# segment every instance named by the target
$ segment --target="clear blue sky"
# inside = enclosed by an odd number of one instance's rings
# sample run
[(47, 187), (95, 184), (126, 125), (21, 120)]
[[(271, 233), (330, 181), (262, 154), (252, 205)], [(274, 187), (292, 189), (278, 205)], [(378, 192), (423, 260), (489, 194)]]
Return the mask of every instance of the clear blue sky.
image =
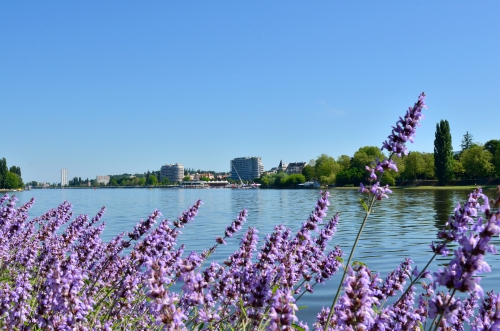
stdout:
[(500, 93), (500, 1), (366, 1), (328, 1), (78, 1), (0, 2), (0, 90), (1, 138), (0, 157), (6, 157), (9, 166), (20, 165), (24, 181), (60, 182), (60, 168), (67, 168), (69, 177), (93, 178), (97, 175), (135, 173), (158, 169), (165, 163), (181, 163), (190, 168), (229, 172), (230, 159), (242, 156), (261, 156), (266, 170), (280, 162), (308, 161), (324, 153), (335, 157), (352, 154), (363, 145), (381, 146), (398, 118), (416, 101), (420, 92), (425, 91), (429, 108), (410, 150), (432, 152), (436, 123), (443, 118), (450, 122), (454, 149), (458, 150), (463, 135), (469, 130), (477, 143), (500, 138), (498, 100)]

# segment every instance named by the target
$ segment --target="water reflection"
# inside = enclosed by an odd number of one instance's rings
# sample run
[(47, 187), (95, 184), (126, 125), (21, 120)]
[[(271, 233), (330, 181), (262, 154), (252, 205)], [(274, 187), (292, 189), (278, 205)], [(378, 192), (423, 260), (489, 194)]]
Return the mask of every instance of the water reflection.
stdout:
[(434, 190), (434, 207), (435, 215), (434, 213), (435, 225), (438, 230), (443, 229), (450, 215), (453, 213), (454, 205), (453, 198), (454, 200), (454, 192), (450, 190)]

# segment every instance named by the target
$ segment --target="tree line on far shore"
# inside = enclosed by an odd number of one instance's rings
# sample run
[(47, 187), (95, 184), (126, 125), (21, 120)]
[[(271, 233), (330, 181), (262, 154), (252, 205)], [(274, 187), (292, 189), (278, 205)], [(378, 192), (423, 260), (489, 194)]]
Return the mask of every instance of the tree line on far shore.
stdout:
[[(493, 139), (482, 144), (474, 141), (472, 134), (466, 131), (461, 142), (461, 151), (454, 152), (452, 148), (452, 140), (449, 123), (445, 120), (441, 120), (436, 126), (434, 145), (434, 153), (413, 151), (401, 157), (393, 157), (399, 171), (386, 171), (382, 179), (381, 185), (393, 185), (420, 180), (438, 180), (440, 185), (445, 185), (451, 180), (474, 179), (495, 179), (500, 178), (500, 140)], [(367, 167), (378, 159), (382, 160), (388, 157), (376, 146), (365, 146), (358, 149), (352, 156), (342, 155), (336, 158), (323, 154), (312, 160), (304, 167), (301, 173), (295, 174), (288, 174), (282, 171), (275, 173), (265, 173), (253, 180), (265, 188), (295, 188), (299, 184), (309, 181), (317, 181), (323, 186), (333, 185), (340, 186), (358, 186), (361, 182), (367, 183)], [(160, 171), (148, 171), (143, 174), (126, 174), (110, 176), (110, 181), (107, 186), (151, 186), (176, 184), (170, 182), (168, 178), (163, 178), (160, 182)], [(13, 166), (8, 169), (6, 159), (2, 158), (0, 162), (0, 188), (13, 189), (24, 187), (21, 175), (20, 167)], [(94, 179), (83, 179), (75, 176), (68, 184), (72, 187), (103, 186)], [(37, 186), (38, 182), (29, 182), (32, 186)], [(182, 180), (190, 180), (188, 175)], [(207, 176), (201, 180), (210, 180)], [(228, 178), (228, 182), (236, 182)], [(191, 172), (186, 170), (185, 175)]]
[[(453, 153), (452, 142), (449, 124), (445, 119), (436, 125), (434, 153), (413, 151), (401, 157), (392, 157), (398, 168), (398, 172), (392, 171), (385, 172), (381, 184), (395, 185), (405, 182), (421, 180), (438, 180), (440, 185), (446, 185), (450, 180), (500, 178), (500, 140), (490, 140), (483, 144), (474, 142), (472, 134), (468, 132), (464, 135), (461, 144), (461, 150)], [(325, 154), (320, 155), (317, 159), (311, 160), (303, 169), (301, 174), (288, 174), (284, 172), (270, 173), (265, 173), (257, 180), (263, 187), (286, 188), (292, 188), (307, 181), (318, 181), (321, 185), (354, 186), (367, 182), (367, 173), (366, 168), (377, 159), (381, 160), (388, 157), (376, 146), (365, 146), (358, 149), (353, 156), (341, 155), (337, 159)]]
[(15, 166), (11, 166), (9, 170), (6, 159), (2, 158), (0, 161), (0, 189), (15, 189), (22, 188), (24, 185), (21, 175), (21, 171), (20, 167)]

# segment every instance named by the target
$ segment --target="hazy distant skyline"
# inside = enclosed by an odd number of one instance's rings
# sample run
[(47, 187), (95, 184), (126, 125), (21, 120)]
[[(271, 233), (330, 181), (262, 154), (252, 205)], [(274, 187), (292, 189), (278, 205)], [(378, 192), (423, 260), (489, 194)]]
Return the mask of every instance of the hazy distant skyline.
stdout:
[(381, 146), (399, 117), (425, 90), (429, 108), (410, 150), (432, 152), (436, 124), (443, 118), (450, 122), (454, 150), (459, 150), (462, 136), (468, 131), (477, 143), (499, 138), (497, 101), (500, 84), (499, 1), (344, 2), (336, 1), (295, 2), (255, 2), (93, 1), (77, 2), (49, 1), (24, 3), (0, 2), (0, 105), (2, 120), (0, 157), (21, 168), (24, 181), (60, 182), (60, 170), (67, 167), (69, 178), (159, 170), (162, 164), (181, 163), (187, 168), (230, 172), (230, 159), (244, 156), (260, 156), (266, 170), (283, 162), (308, 161), (324, 153), (336, 157), (344, 154), (351, 155), (362, 146)]

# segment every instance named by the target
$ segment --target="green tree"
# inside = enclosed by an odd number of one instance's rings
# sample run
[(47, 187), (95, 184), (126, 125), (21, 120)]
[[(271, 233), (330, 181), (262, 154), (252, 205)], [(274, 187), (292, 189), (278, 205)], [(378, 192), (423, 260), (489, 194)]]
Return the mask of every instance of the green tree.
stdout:
[(272, 187), (274, 184), (276, 176), (276, 174), (271, 174), (269, 175), (265, 175), (261, 176), (260, 183), (261, 181), (261, 187), (266, 188)]
[(3, 159), (0, 159), (0, 188), (5, 188), (5, 183), (7, 172), (8, 174), (7, 162), (5, 158), (1, 158)]
[(471, 178), (480, 178), (489, 176), (493, 172), (494, 168), (491, 162), (492, 156), (490, 152), (479, 145), (474, 145), (468, 149), (463, 152), (460, 158), (464, 168), (467, 176)]
[(362, 181), (363, 183), (365, 176), (366, 178), (366, 171), (361, 170), (357, 168), (349, 168), (338, 173), (336, 177), (336, 185), (338, 186), (353, 185), (359, 185)]
[(376, 161), (376, 159), (383, 160), (386, 156), (381, 152), (379, 147), (371, 146), (361, 147), (358, 151), (356, 151), (351, 161), (351, 167), (357, 168), (361, 170), (365, 171), (365, 167), (371, 165), (371, 163)]
[(494, 171), (496, 176), (500, 176), (500, 140), (490, 140), (485, 143), (484, 148), (489, 151), (492, 155), (492, 163), (494, 167)]
[(170, 184), (170, 179), (166, 177), (164, 177), (161, 182), (163, 186), (164, 185), (170, 185), (171, 183)]
[(385, 171), (383, 175), (381, 181), (381, 185), (387, 185), (394, 186), (396, 183), (395, 175), (397, 175), (397, 173), (393, 171)]
[(337, 158), (337, 162), (340, 166), (340, 170), (342, 171), (350, 168), (351, 162), (351, 157), (347, 155), (342, 155)]
[(4, 180), (4, 188), (9, 189), (16, 189), (20, 187), (19, 178), (20, 177), (16, 174), (12, 172), (8, 171), (5, 175)]
[(472, 134), (471, 134), (467, 131), (464, 135), (462, 140), (461, 143), (462, 152), (469, 149), (470, 148), (474, 145), (473, 138)]
[(495, 170), (495, 174), (498, 176), (500, 176), (500, 148), (497, 148), (495, 154), (493, 155), (492, 162)]
[(454, 158), (453, 163), (453, 172), (456, 179), (461, 179), (465, 173), (465, 170), (461, 161), (459, 160), (455, 160)]
[(340, 165), (336, 162), (334, 158), (325, 154), (321, 154), (316, 160), (314, 168), (315, 168), (315, 172), (316, 178), (318, 178), (323, 185), (326, 185), (335, 183), (335, 179), (336, 175), (340, 170)]
[(416, 180), (418, 175), (422, 174), (424, 172), (425, 166), (425, 161), (421, 153), (419, 152), (411, 152), (406, 156), (404, 157), (405, 163), (405, 169), (403, 175), (406, 178), (410, 178), (414, 180)]
[(304, 166), (302, 173), (305, 177), (307, 181), (310, 181), (316, 178), (315, 170), (314, 166), (312, 166), (308, 164), (309, 165)]
[(281, 172), (277, 174), (275, 179), (274, 182), (274, 186), (278, 188), (283, 188), (287, 186), (287, 182), (289, 175), (284, 172)]
[(109, 186), (118, 186), (118, 183), (116, 178), (112, 177), (109, 182), (108, 185)]
[(435, 170), (434, 157), (432, 153), (422, 153), (422, 157), (423, 157), (425, 163), (424, 168), (424, 179), (434, 179), (435, 177)]
[(435, 138), (434, 143), (434, 156), (435, 174), (438, 180), (440, 185), (446, 185), (447, 182), (452, 179), (453, 175), (453, 162), (452, 139), (450, 131), (450, 127), (447, 120), (441, 120), (436, 126)]
[(12, 166), (11, 166), (9, 170), (11, 172), (16, 174), (21, 177), (21, 171), (20, 167)]
[(185, 181), (190, 181), (191, 180), (190, 176), (185, 176), (185, 178), (184, 176), (182, 180)]
[(293, 174), (289, 175), (286, 181), (286, 186), (290, 188), (294, 188), (298, 186), (297, 185), (305, 182), (306, 180), (304, 175), (300, 174)]
[(487, 141), (484, 145), (484, 148), (489, 151), (493, 156), (497, 150), (500, 149), (500, 140), (493, 140), (495, 139)]
[(153, 186), (157, 184), (158, 183), (158, 179), (157, 178), (154, 174), (150, 174), (149, 178), (147, 180), (147, 184), (149, 185), (153, 185)]

